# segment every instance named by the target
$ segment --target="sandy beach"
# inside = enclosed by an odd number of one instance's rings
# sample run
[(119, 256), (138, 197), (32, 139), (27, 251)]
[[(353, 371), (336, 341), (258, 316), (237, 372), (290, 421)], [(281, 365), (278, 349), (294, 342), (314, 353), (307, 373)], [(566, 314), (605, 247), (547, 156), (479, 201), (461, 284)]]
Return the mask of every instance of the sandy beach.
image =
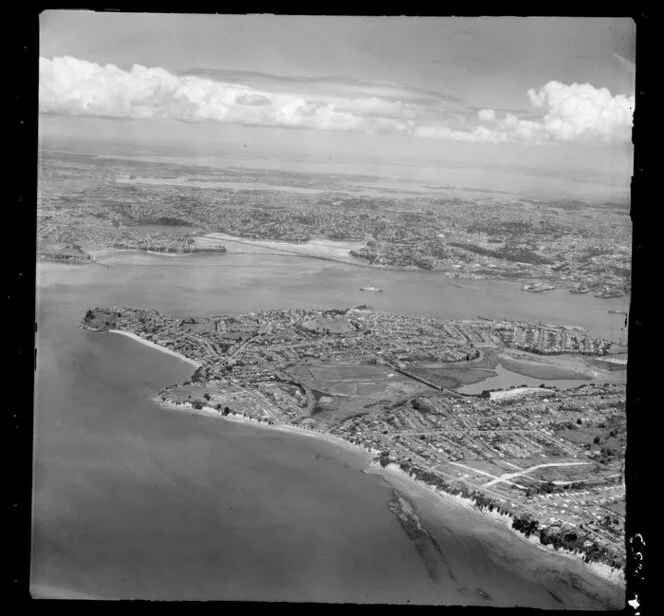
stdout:
[(461, 518), (474, 526), (483, 523), (485, 532), (502, 534), (508, 533), (512, 545), (521, 546), (521, 552), (533, 556), (533, 552), (523, 548), (534, 547), (545, 555), (555, 566), (564, 567), (566, 562), (573, 563), (575, 569), (597, 577), (602, 584), (609, 584), (621, 590), (625, 583), (624, 573), (600, 563), (588, 563), (582, 560), (582, 555), (563, 550), (558, 550), (542, 545), (537, 537), (528, 537), (513, 529), (511, 517), (494, 512), (477, 509), (469, 499), (441, 492), (409, 476), (393, 463), (384, 468), (373, 461), (380, 452), (375, 450), (370, 451), (339, 437), (320, 432), (291, 425), (270, 425), (242, 415), (234, 414), (223, 416), (215, 409), (211, 407), (196, 409), (189, 403), (177, 404), (163, 401), (159, 398), (154, 398), (160, 405), (179, 411), (203, 415), (226, 421), (252, 425), (259, 428), (318, 439), (340, 448), (360, 458), (365, 466), (363, 473), (381, 476), (390, 486), (412, 499), (416, 506), (424, 504), (439, 511), (442, 506), (450, 513)]
[[(342, 438), (315, 430), (292, 425), (268, 424), (246, 416), (234, 414), (223, 416), (214, 407), (206, 406), (196, 410), (190, 403), (175, 403), (162, 401), (158, 396), (154, 401), (163, 406), (177, 411), (203, 415), (220, 420), (238, 423), (250, 424), (256, 427), (299, 436), (306, 436), (323, 441), (357, 457), (363, 466), (363, 472), (380, 476), (391, 486), (412, 499), (415, 504), (431, 510), (442, 507), (455, 510), (453, 515), (462, 517), (472, 523), (480, 534), (508, 534), (513, 545), (521, 545), (521, 553), (535, 565), (534, 552), (522, 549), (529, 545), (546, 554), (546, 560), (558, 568), (565, 567), (561, 559), (574, 567), (577, 573), (597, 578), (598, 583), (611, 585), (618, 592), (624, 585), (624, 574), (605, 565), (597, 563), (586, 563), (579, 554), (553, 549), (540, 543), (537, 537), (526, 537), (511, 527), (511, 517), (477, 509), (470, 500), (440, 492), (427, 485), (412, 478), (394, 464), (384, 468), (375, 463), (373, 458), (381, 452), (366, 449)], [(121, 334), (152, 348), (168, 354), (198, 368), (201, 364), (177, 352), (147, 340), (133, 333), (120, 330), (108, 330), (111, 332)], [(483, 525), (477, 520), (484, 520)]]
[(170, 355), (188, 363), (198, 369), (202, 364), (191, 359), (182, 354), (147, 340), (133, 333), (122, 330), (110, 329), (112, 330), (107, 330), (111, 333), (116, 333), (130, 338), (140, 343), (162, 352)]
[(512, 528), (512, 517), (494, 511), (482, 510), (475, 507), (471, 500), (462, 497), (441, 492), (426, 484), (411, 477), (397, 466), (393, 464), (383, 467), (373, 464), (364, 472), (381, 476), (391, 485), (395, 488), (403, 491), (417, 502), (421, 502), (423, 498), (431, 503), (437, 499), (439, 505), (457, 508), (460, 515), (481, 515), (494, 527), (498, 525), (508, 531), (519, 542), (533, 546), (551, 558), (563, 558), (583, 567), (586, 571), (590, 572), (604, 581), (617, 586), (624, 586), (625, 582), (624, 572), (616, 570), (602, 563), (589, 563), (584, 561), (581, 554), (563, 550), (556, 550), (548, 546), (541, 544), (538, 537), (528, 537)]
[(187, 402), (177, 403), (163, 401), (158, 397), (153, 398), (159, 405), (183, 412), (202, 415), (229, 422), (251, 425), (255, 427), (300, 436), (315, 438), (333, 445), (361, 458), (368, 466), (380, 452), (376, 450), (369, 450), (336, 436), (292, 425), (276, 424), (271, 425), (246, 416), (233, 413), (223, 415), (213, 407), (205, 406), (199, 409), (194, 408), (192, 404)]
[[(526, 537), (511, 527), (511, 518), (497, 513), (477, 509), (470, 500), (440, 492), (427, 485), (412, 478), (394, 464), (384, 468), (372, 462), (380, 452), (375, 450), (371, 451), (350, 442), (340, 437), (314, 430), (290, 425), (276, 424), (268, 424), (246, 416), (234, 414), (223, 416), (214, 407), (204, 406), (197, 410), (189, 403), (175, 403), (163, 401), (158, 397), (154, 400), (161, 405), (169, 408), (231, 422), (249, 424), (257, 427), (285, 433), (319, 439), (359, 457), (366, 466), (363, 472), (382, 476), (392, 487), (403, 491), (405, 488), (408, 496), (420, 502), (423, 497), (428, 498), (432, 496), (448, 506), (452, 505), (469, 514), (481, 514), (489, 524), (498, 525), (509, 532), (516, 540), (529, 544), (544, 552), (549, 556), (570, 559), (582, 566), (584, 570), (615, 586), (624, 586), (624, 574), (600, 563), (586, 563), (580, 554), (550, 548), (541, 544), (537, 537)], [(142, 338), (133, 333), (120, 330), (109, 330), (109, 332), (121, 334), (145, 345), (178, 358), (198, 368), (201, 364), (181, 354)]]
[(380, 452), (376, 450), (368, 450), (363, 447), (351, 443), (343, 438), (313, 430), (290, 425), (271, 425), (263, 423), (238, 415), (229, 415), (223, 418), (232, 421), (242, 423), (250, 423), (268, 429), (300, 436), (305, 436), (321, 440), (338, 447), (342, 448), (346, 451), (362, 458), (368, 465)]

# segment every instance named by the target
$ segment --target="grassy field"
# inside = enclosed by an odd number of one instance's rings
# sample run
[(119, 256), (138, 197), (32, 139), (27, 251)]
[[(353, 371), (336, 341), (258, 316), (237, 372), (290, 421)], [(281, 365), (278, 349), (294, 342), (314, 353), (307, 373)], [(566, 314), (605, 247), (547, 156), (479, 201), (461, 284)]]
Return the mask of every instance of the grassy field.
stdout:
[(583, 370), (583, 365), (578, 362), (579, 358), (574, 357), (566, 358), (562, 356), (545, 360), (542, 358), (521, 354), (517, 355), (515, 354), (499, 353), (498, 358), (502, 366), (509, 371), (525, 376), (538, 379), (549, 380), (578, 379), (591, 379), (592, 377), (587, 370)]
[(321, 392), (314, 413), (318, 421), (331, 424), (355, 414), (361, 409), (366, 409), (370, 412), (380, 411), (381, 403), (390, 404), (402, 397), (427, 388), (381, 365), (367, 365), (359, 361), (340, 362), (327, 360), (320, 360), (293, 367), (289, 372), (312, 388)]
[(490, 370), (478, 368), (471, 364), (467, 365), (454, 364), (434, 363), (427, 362), (421, 363), (409, 368), (409, 372), (426, 379), (439, 386), (449, 388), (454, 388), (466, 384), (470, 384), (482, 381), (490, 377), (496, 376), (496, 373)]
[(319, 333), (347, 334), (355, 332), (355, 329), (345, 319), (339, 318), (333, 318), (319, 317), (306, 320), (301, 324), (305, 329)]

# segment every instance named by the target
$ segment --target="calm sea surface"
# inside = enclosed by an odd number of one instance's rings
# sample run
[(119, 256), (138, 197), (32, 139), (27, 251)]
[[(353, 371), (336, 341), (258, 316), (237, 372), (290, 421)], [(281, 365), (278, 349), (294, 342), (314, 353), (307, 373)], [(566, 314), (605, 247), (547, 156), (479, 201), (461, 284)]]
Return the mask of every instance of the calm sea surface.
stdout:
[[(416, 550), (386, 506), (391, 490), (376, 477), (360, 474), (361, 460), (324, 443), (196, 415), (165, 411), (149, 400), (157, 389), (189, 377), (191, 366), (120, 336), (82, 331), (78, 325), (87, 308), (104, 305), (147, 307), (177, 315), (237, 313), (270, 308), (329, 306), (341, 308), (369, 302), (378, 310), (458, 317), (493, 316), (584, 325), (597, 334), (617, 339), (621, 335), (622, 317), (606, 314), (608, 309), (627, 310), (627, 300), (603, 300), (561, 292), (535, 295), (519, 292), (519, 285), (478, 281), (450, 282), (432, 275), (368, 270), (325, 261), (270, 255), (236, 255), (180, 259), (124, 254), (107, 259), (112, 268), (41, 263), (38, 268), (38, 366), (36, 383), (34, 525), (32, 591), (35, 596), (59, 597), (332, 601), (483, 603), (475, 591), (479, 586), (498, 603), (556, 607), (545, 581), (486, 552), (494, 549), (468, 536), (467, 527), (441, 508), (438, 540), (456, 578), (444, 587), (432, 583)], [(563, 600), (569, 607), (594, 605), (579, 588), (585, 587), (573, 579)], [(359, 286), (383, 287), (384, 293), (369, 297)]]

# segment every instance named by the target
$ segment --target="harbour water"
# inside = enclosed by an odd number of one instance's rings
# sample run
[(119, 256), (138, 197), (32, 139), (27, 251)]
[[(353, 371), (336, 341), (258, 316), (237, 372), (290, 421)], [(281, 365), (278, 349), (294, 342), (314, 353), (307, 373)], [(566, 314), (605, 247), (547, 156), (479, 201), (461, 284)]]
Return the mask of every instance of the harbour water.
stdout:
[(440, 544), (452, 574), (442, 583), (433, 582), (417, 552), (386, 504), (393, 493), (379, 478), (359, 472), (365, 460), (320, 441), (161, 408), (150, 400), (160, 387), (188, 378), (193, 367), (120, 335), (91, 333), (78, 327), (85, 310), (98, 305), (138, 306), (178, 315), (238, 313), (261, 309), (316, 306), (349, 307), (367, 300), (360, 286), (379, 286), (386, 291), (371, 300), (377, 309), (448, 317), (496, 316), (584, 325), (600, 335), (620, 334), (621, 315), (607, 315), (607, 309), (625, 310), (625, 300), (604, 301), (587, 296), (522, 294), (516, 285), (478, 281), (453, 282), (418, 274), (360, 269), (336, 263), (273, 255), (232, 255), (175, 259), (146, 255), (122, 254), (106, 259), (112, 268), (44, 263), (38, 264), (38, 346), (35, 417), (34, 516), (32, 595), (103, 598), (208, 599), (479, 604), (583, 608), (621, 607), (621, 593), (561, 556), (545, 554), (497, 529), (491, 540), (473, 530), (491, 524), (473, 512), (461, 515), (453, 505), (422, 503), (420, 516)]

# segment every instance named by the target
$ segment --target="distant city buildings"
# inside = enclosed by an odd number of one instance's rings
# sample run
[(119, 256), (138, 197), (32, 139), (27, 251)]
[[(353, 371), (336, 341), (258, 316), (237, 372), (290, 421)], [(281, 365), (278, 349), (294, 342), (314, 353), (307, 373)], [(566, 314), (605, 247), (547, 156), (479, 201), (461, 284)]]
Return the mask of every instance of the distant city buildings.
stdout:
[[(629, 211), (607, 206), (587, 206), (557, 202), (533, 204), (522, 200), (474, 199), (470, 201), (443, 197), (358, 196), (340, 179), (330, 179), (321, 191), (275, 190), (254, 188), (251, 170), (233, 170), (233, 189), (216, 184), (229, 170), (209, 170), (208, 190), (202, 185), (159, 183), (160, 171), (149, 163), (108, 159), (85, 163), (75, 158), (79, 169), (73, 174), (66, 153), (50, 157), (47, 170), (40, 171), (38, 218), (39, 251), (46, 255), (73, 243), (96, 249), (139, 250), (185, 255), (194, 251), (223, 252), (223, 246), (204, 247), (194, 239), (212, 231), (254, 240), (278, 240), (300, 244), (313, 238), (365, 242), (363, 247), (349, 251), (348, 257), (378, 267), (394, 267), (436, 271), (445, 276), (515, 280), (526, 282), (526, 290), (540, 291), (553, 287), (565, 287), (576, 293), (592, 292), (599, 297), (616, 297), (630, 292), (631, 243)], [(296, 180), (271, 172), (280, 185), (290, 185)], [(145, 175), (150, 182), (126, 181), (129, 175)]]

